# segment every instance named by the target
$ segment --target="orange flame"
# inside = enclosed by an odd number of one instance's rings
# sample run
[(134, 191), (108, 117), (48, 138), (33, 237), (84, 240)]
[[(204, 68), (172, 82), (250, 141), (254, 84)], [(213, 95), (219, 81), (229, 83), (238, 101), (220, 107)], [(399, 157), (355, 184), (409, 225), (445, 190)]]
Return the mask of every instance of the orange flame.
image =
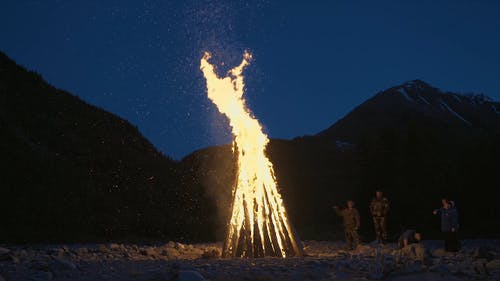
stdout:
[(277, 185), (272, 164), (265, 154), (265, 150), (269, 140), (267, 136), (263, 131), (257, 119), (252, 116), (247, 108), (243, 97), (244, 91), (244, 81), (242, 73), (252, 58), (251, 54), (245, 51), (241, 64), (231, 69), (226, 77), (218, 78), (213, 65), (208, 62), (211, 56), (207, 51), (201, 60), (200, 68), (206, 80), (208, 97), (217, 107), (220, 112), (228, 117), (234, 138), (233, 151), (237, 151), (237, 178), (236, 185), (233, 190), (233, 198), (232, 211), (223, 253), (224, 256), (254, 257), (271, 255), (285, 257), (289, 255), (300, 255), (301, 250), (298, 245), (288, 220), (281, 196), (277, 189)]

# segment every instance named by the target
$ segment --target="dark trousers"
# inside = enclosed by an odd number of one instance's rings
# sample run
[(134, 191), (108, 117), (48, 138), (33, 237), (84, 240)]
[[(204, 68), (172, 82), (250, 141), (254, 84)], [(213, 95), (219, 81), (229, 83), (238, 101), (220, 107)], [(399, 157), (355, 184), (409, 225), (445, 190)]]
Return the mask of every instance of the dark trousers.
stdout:
[(455, 252), (459, 251), (460, 247), (460, 243), (457, 236), (457, 232), (445, 231), (443, 231), (443, 237), (445, 245), (445, 250), (451, 252)]
[(374, 226), (377, 240), (382, 241), (387, 240), (386, 217), (373, 217)]
[(349, 249), (356, 249), (359, 243), (359, 236), (356, 229), (352, 228), (345, 228), (344, 230), (345, 234), (345, 238)]

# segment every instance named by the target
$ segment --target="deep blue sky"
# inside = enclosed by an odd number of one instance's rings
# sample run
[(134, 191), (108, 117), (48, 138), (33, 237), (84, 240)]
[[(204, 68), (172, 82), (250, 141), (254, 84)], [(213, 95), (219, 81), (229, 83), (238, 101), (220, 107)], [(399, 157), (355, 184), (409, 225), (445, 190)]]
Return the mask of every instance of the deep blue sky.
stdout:
[(198, 148), (230, 142), (229, 128), (206, 97), (204, 80), (199, 69), (199, 60), (204, 50), (213, 51), (216, 61), (225, 63), (221, 71), (239, 62), (243, 49), (250, 49), (255, 59), (246, 72), (248, 104), (272, 138), (287, 138), (316, 133), (326, 128), (375, 93), (408, 80), (421, 79), (440, 89), (459, 92), (480, 92), (500, 101), (500, 0), (478, 0), (358, 1), (354, 0), (322, 1), (234, 1), (228, 0), (130, 1), (64, 0), (56, 1), (3, 0), (0, 11), (0, 48), (19, 63), (40, 73), (52, 85), (67, 90), (88, 102), (113, 112), (133, 123), (157, 147), (169, 156), (178, 159)]

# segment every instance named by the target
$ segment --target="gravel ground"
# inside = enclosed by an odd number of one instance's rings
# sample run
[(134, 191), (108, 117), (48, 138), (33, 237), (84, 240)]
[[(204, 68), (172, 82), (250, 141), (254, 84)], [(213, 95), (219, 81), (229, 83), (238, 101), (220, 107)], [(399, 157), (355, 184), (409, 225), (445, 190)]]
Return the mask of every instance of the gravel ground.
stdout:
[(152, 245), (118, 244), (29, 245), (0, 245), (0, 281), (24, 280), (28, 281), (61, 280), (188, 280), (192, 281), (203, 280), (385, 280), (500, 280), (500, 240), (465, 240), (460, 253), (445, 253), (439, 241), (424, 241), (421, 246), (398, 250), (395, 244), (364, 244), (354, 251), (346, 251), (344, 242), (318, 241), (304, 241), (306, 256), (295, 258), (220, 259), (221, 244), (212, 243), (188, 245), (174, 242)]

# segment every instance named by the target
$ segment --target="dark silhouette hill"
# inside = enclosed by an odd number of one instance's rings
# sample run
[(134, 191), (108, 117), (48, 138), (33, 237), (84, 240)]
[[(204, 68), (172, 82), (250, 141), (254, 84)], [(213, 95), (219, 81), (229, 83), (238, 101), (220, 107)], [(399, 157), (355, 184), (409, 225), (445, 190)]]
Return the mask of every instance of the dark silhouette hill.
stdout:
[(0, 199), (0, 241), (26, 242), (43, 241), (69, 241), (140, 238), (152, 238), (191, 239), (187, 230), (192, 226), (184, 217), (190, 212), (185, 190), (181, 188), (178, 164), (162, 154), (127, 121), (81, 100), (75, 96), (51, 86), (36, 73), (30, 72), (18, 65), (4, 54), (0, 52)]
[[(427, 237), (437, 237), (440, 220), (432, 215), (432, 210), (440, 206), (440, 198), (449, 197), (455, 201), (459, 209), (463, 236), (500, 236), (498, 174), (500, 163), (500, 103), (492, 101), (484, 95), (465, 95), (443, 92), (417, 79), (379, 93), (356, 108), (329, 128), (316, 135), (302, 137), (291, 140), (272, 140), (268, 148), (268, 154), (275, 166), (276, 174), (291, 220), (304, 238), (313, 239), (327, 239), (340, 238), (340, 219), (335, 216), (332, 205), (344, 205), (345, 200), (352, 198), (356, 201), (362, 215), (362, 233), (370, 239), (372, 230), (371, 219), (368, 214), (368, 204), (376, 189), (382, 189), (391, 202), (389, 225), (393, 238), (406, 228), (420, 228)], [(209, 225), (223, 226), (226, 219), (235, 174), (229, 146), (209, 148), (195, 152), (183, 159), (183, 165), (192, 167), (192, 184), (202, 186), (210, 200), (215, 198), (220, 210)], [(223, 233), (223, 227), (218, 227), (218, 238)]]

